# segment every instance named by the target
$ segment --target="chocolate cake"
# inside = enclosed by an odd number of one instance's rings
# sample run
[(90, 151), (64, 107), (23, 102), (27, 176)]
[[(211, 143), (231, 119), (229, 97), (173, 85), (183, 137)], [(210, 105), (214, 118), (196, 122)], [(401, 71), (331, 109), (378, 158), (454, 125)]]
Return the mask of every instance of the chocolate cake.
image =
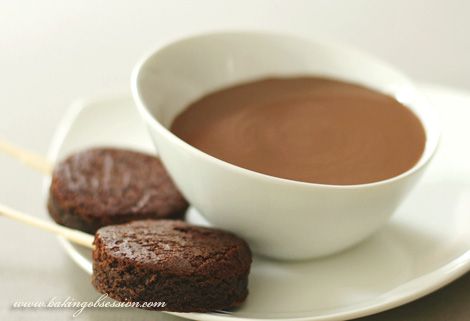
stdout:
[(53, 171), (48, 203), (48, 209), (51, 216), (57, 223), (92, 234), (100, 227), (113, 224), (118, 224), (140, 219), (181, 219), (189, 205), (177, 189), (159, 159), (153, 156), (138, 152), (112, 148), (94, 148), (75, 153), (58, 164)]
[(93, 256), (93, 272), (92, 283), (97, 290), (116, 300), (126, 302), (165, 302), (165, 306), (150, 309), (182, 312), (204, 312), (237, 307), (244, 301), (248, 293), (247, 286), (251, 260), (251, 253), (247, 243), (233, 234), (216, 229), (193, 226), (181, 221), (161, 220), (143, 220), (120, 225), (109, 226), (99, 229), (95, 236)]

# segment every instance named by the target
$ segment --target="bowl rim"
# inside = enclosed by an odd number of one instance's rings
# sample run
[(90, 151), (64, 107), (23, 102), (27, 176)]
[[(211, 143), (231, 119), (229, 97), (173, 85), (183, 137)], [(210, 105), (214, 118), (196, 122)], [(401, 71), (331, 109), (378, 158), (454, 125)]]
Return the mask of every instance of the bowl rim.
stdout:
[[(160, 42), (154, 49), (150, 50), (140, 58), (133, 68), (130, 79), (132, 96), (139, 113), (146, 123), (155, 129), (171, 143), (189, 151), (195, 156), (206, 160), (217, 166), (222, 166), (237, 173), (266, 181), (272, 184), (289, 184), (296, 187), (319, 188), (326, 188), (342, 190), (355, 189), (362, 189), (383, 186), (403, 179), (414, 174), (424, 168), (435, 154), (438, 148), (441, 134), (440, 125), (434, 112), (430, 109), (428, 116), (431, 120), (433, 135), (435, 139), (431, 142), (427, 134), (424, 149), (422, 155), (414, 165), (406, 171), (386, 179), (367, 183), (338, 185), (307, 182), (278, 177), (258, 172), (235, 165), (215, 157), (200, 150), (181, 139), (160, 123), (145, 104), (141, 94), (139, 83), (141, 74), (149, 61), (167, 47), (190, 40), (218, 36), (254, 36), (281, 37), (313, 43), (338, 50), (354, 53), (387, 68), (403, 78), (413, 90), (415, 96), (419, 97), (422, 106), (423, 99), (409, 78), (405, 76), (402, 72), (390, 64), (368, 53), (349, 45), (319, 38), (313, 38), (286, 32), (278, 32), (259, 30), (222, 30), (224, 31), (205, 32), (197, 33)], [(413, 111), (423, 125), (424, 123), (422, 117)], [(424, 101), (428, 110), (429, 104)]]

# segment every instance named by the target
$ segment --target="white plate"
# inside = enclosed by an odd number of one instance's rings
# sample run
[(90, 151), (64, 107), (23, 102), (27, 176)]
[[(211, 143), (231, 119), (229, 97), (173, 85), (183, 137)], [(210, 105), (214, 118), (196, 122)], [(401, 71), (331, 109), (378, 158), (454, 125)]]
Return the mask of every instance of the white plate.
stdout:
[[(266, 319), (301, 320), (341, 320), (373, 314), (412, 301), (445, 285), (470, 270), (470, 153), (468, 142), (470, 135), (470, 95), (444, 88), (427, 86), (422, 88), (441, 116), (443, 131), (442, 141), (437, 154), (421, 182), (397, 212), (387, 227), (365, 242), (348, 251), (327, 258), (305, 262), (284, 263), (255, 258), (253, 263), (249, 286), (250, 294), (243, 307), (234, 312), (202, 314), (192, 313), (175, 315), (198, 320), (243, 320)], [(153, 152), (153, 147), (143, 124), (140, 120), (130, 98), (123, 97), (76, 103), (59, 127), (50, 149), (49, 158), (53, 161), (84, 147), (100, 145), (111, 145), (136, 148)], [(90, 251), (61, 240), (68, 254), (87, 272), (91, 273), (91, 260)], [(190, 217), (198, 220), (197, 212), (191, 210)]]

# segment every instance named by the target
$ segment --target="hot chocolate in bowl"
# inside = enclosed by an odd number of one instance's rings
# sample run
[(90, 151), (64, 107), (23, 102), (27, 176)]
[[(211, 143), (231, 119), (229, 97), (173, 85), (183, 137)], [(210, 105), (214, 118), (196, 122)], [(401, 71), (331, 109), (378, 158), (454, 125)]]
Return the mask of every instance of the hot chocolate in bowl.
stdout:
[[(247, 239), (256, 253), (279, 259), (306, 259), (335, 253), (360, 242), (382, 227), (418, 180), (437, 147), (439, 132), (431, 110), (404, 76), (391, 67), (363, 53), (339, 45), (317, 42), (286, 35), (250, 32), (199, 35), (178, 41), (162, 47), (139, 63), (133, 72), (132, 85), (134, 99), (165, 165), (177, 185), (188, 200), (213, 225), (232, 231)], [(251, 107), (237, 107), (236, 102), (245, 99), (248, 105), (260, 90), (273, 93), (269, 99)], [(315, 100), (325, 102), (325, 96), (337, 97), (344, 94), (343, 103), (312, 109)], [(330, 140), (331, 145), (299, 139), (305, 134)], [(221, 93), (235, 98), (220, 106)], [(219, 114), (223, 107), (232, 108), (233, 116)], [(291, 108), (288, 113), (283, 102), (287, 100)], [(349, 156), (359, 160), (345, 164)], [(207, 108), (208, 96), (214, 104)], [(317, 116), (311, 123), (303, 119)], [(357, 108), (344, 109), (345, 103)], [(278, 123), (273, 126), (263, 126), (271, 122)], [(340, 145), (346, 142), (361, 144)], [(270, 127), (278, 128), (270, 134)], [(263, 155), (269, 155), (263, 163)], [(297, 122), (293, 114), (299, 115)]]
[(305, 182), (335, 185), (349, 185), (370, 183), (394, 177), (408, 170), (415, 165), (423, 153), (425, 142), (425, 133), (422, 124), (413, 112), (392, 97), (354, 84), (318, 77), (297, 77), (293, 78), (271, 78), (240, 84), (211, 93), (192, 103), (176, 117), (170, 128), (178, 137), (207, 154), (241, 167), (272, 176)]

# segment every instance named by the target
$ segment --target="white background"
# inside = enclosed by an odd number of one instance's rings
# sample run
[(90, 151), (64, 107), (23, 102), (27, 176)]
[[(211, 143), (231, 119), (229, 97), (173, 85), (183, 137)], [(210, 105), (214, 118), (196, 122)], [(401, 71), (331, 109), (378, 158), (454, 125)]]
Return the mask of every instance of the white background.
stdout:
[[(470, 1), (458, 0), (402, 0), (268, 1), (254, 0), (220, 1), (104, 1), (92, 0), (68, 1), (34, 0), (28, 1), (0, 0), (0, 136), (44, 155), (54, 130), (64, 112), (71, 102), (77, 98), (128, 92), (130, 72), (138, 57), (159, 43), (180, 36), (203, 31), (222, 29), (249, 29), (280, 30), (314, 37), (331, 38), (362, 48), (392, 63), (418, 81), (432, 82), (470, 89)], [(36, 292), (44, 292), (45, 298), (67, 292), (70, 287), (83, 288), (83, 293), (93, 293), (85, 278), (82, 284), (67, 284), (65, 278), (78, 271), (63, 254), (53, 238), (14, 223), (1, 221), (0, 226), (2, 241), (0, 248), (0, 287), (9, 279), (15, 287), (2, 295), (0, 315), (7, 313), (10, 319), (23, 319), (27, 314), (5, 310), (10, 300), (31, 297), (39, 300)], [(45, 215), (40, 176), (0, 154), (0, 201), (30, 212)], [(27, 249), (24, 244), (42, 244)], [(68, 286), (55, 291), (64, 281)], [(37, 291), (31, 290), (31, 284), (37, 287)]]

